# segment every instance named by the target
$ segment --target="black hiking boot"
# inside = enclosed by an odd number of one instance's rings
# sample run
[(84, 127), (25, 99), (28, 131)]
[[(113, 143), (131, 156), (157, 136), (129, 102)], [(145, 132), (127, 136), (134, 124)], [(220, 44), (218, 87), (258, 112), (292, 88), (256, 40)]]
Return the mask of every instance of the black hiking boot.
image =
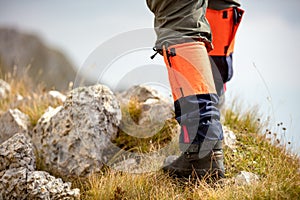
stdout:
[(182, 177), (186, 178), (193, 177), (193, 175), (201, 179), (206, 177), (208, 178), (219, 179), (225, 177), (224, 173), (225, 173), (223, 161), (222, 141), (218, 141), (216, 145), (212, 150), (200, 150), (198, 153), (194, 152), (186, 152), (182, 153), (179, 157), (169, 156), (165, 161), (163, 168), (164, 171), (181, 178)]

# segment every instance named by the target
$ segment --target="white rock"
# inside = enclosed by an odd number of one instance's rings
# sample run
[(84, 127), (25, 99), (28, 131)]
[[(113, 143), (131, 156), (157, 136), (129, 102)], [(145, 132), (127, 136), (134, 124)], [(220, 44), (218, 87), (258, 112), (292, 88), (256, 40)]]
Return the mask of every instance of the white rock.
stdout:
[(167, 157), (164, 161), (164, 166), (167, 166), (171, 164), (177, 159), (180, 157), (176, 155), (171, 155)]
[(23, 133), (27, 132), (30, 122), (28, 116), (17, 109), (12, 110), (11, 108), (9, 111), (0, 115), (0, 144), (11, 137), (16, 133)]
[(35, 168), (35, 156), (33, 151), (33, 147), (29, 139), (25, 135), (21, 133), (17, 133), (9, 139), (4, 142), (0, 145), (0, 171), (7, 169), (24, 167), (30, 170), (34, 170)]
[(52, 117), (56, 115), (59, 111), (61, 111), (63, 107), (61, 106), (56, 107), (58, 108), (54, 108), (50, 106), (49, 106), (45, 112), (40, 118), (37, 123), (48, 123)]
[(41, 117), (33, 131), (32, 140), (39, 151), (41, 158), (45, 161), (45, 165), (54, 170), (62, 176), (85, 176), (99, 171), (103, 164), (107, 162), (109, 156), (112, 143), (109, 141), (115, 138), (121, 118), (121, 111), (114, 95), (106, 86), (98, 85), (78, 88), (71, 91), (63, 105), (63, 107), (59, 107), (55, 109), (51, 109)]
[(236, 149), (236, 136), (233, 131), (231, 131), (228, 127), (224, 126), (223, 126), (224, 142), (224, 146), (226, 146), (232, 150), (235, 151)]
[(115, 164), (113, 167), (113, 169), (120, 171), (129, 171), (129, 172), (134, 170), (136, 169), (138, 164), (136, 160), (137, 159), (131, 158), (128, 159)]
[(11, 88), (9, 84), (3, 80), (1, 78), (0, 80), (0, 100), (3, 99), (7, 98), (10, 92), (11, 92)]
[(118, 99), (123, 107), (123, 110), (125, 110), (132, 99), (136, 105), (137, 109), (140, 109), (140, 114), (138, 118), (134, 120), (128, 116), (122, 119), (120, 127), (124, 132), (132, 136), (140, 138), (147, 138), (152, 136), (159, 132), (163, 127), (166, 120), (171, 118), (174, 116), (173, 105), (170, 101), (158, 93), (156, 90), (149, 87), (140, 85), (141, 86), (135, 86), (124, 92), (118, 95)]
[(0, 199), (21, 199), (19, 200), (27, 199), (27, 175), (29, 170), (28, 169), (24, 167), (19, 167), (21, 168), (15, 168), (9, 169), (2, 171), (3, 173), (4, 174), (0, 176)]
[(241, 171), (240, 174), (238, 174), (235, 178), (235, 183), (239, 185), (249, 185), (254, 183), (258, 181), (259, 180), (259, 176), (253, 173), (244, 171)]
[(16, 96), (16, 101), (20, 101), (24, 100), (24, 97), (22, 95), (18, 94)]
[(148, 86), (142, 85), (136, 85), (138, 86), (134, 86), (127, 90), (121, 93), (117, 94), (118, 99), (122, 102), (130, 100), (133, 97), (139, 102), (155, 101), (156, 100), (167, 102), (172, 105), (173, 103), (170, 99), (166, 97), (161, 94), (156, 90)]
[(60, 100), (62, 102), (64, 102), (66, 100), (66, 96), (61, 93), (58, 91), (49, 91), (48, 93), (51, 98), (52, 96), (52, 98)]
[(0, 199), (62, 199), (79, 199), (80, 195), (80, 189), (71, 189), (71, 182), (64, 183), (60, 178), (56, 178), (50, 175), (49, 173), (41, 171), (31, 171), (23, 167), (20, 168), (16, 168), (5, 170), (3, 176), (0, 177), (0, 182), (3, 184), (0, 184)]
[(114, 157), (118, 160), (112, 160), (111, 159), (112, 163), (108, 163), (108, 166), (115, 170), (124, 172), (137, 174), (139, 173), (143, 173), (154, 172), (160, 170), (166, 157), (165, 155), (161, 154), (161, 152), (149, 153), (141, 153), (143, 154), (137, 153), (121, 152), (119, 157)]
[(77, 189), (71, 189), (71, 184), (70, 182), (64, 183), (61, 178), (56, 178), (50, 175), (49, 173), (41, 171), (36, 171), (28, 173), (27, 182), (27, 187), (28, 199), (79, 199), (80, 195), (80, 190), (76, 188)]
[(79, 199), (79, 189), (71, 189), (71, 183), (63, 183), (62, 179), (57, 179), (46, 172), (35, 171), (35, 157), (33, 151), (33, 147), (29, 139), (23, 134), (18, 133), (0, 145), (0, 199)]

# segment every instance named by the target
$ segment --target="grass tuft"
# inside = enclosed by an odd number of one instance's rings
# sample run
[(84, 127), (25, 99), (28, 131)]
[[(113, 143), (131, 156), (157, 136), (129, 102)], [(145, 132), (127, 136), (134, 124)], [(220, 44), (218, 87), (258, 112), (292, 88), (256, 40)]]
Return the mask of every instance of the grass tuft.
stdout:
[[(176, 137), (177, 133), (176, 128), (178, 124), (174, 118), (168, 119), (162, 124), (156, 126), (152, 126), (152, 120), (147, 124), (151, 125), (148, 127), (139, 124), (140, 117), (142, 112), (141, 104), (137, 100), (136, 98), (132, 97), (127, 105), (121, 103), (122, 121), (116, 139), (112, 142), (125, 151), (144, 153), (151, 152), (161, 149), (171, 141), (173, 137)], [(153, 136), (148, 136), (149, 133), (154, 133)], [(140, 134), (143, 137), (135, 137)]]
[(6, 99), (0, 101), (0, 112), (5, 112), (10, 109), (18, 109), (29, 116), (32, 127), (36, 125), (37, 121), (49, 106), (56, 107), (62, 104), (61, 100), (51, 98), (50, 99), (48, 95), (43, 84), (35, 86), (30, 79), (26, 76), (22, 79), (17, 79), (13, 74), (9, 73), (0, 78), (7, 82), (11, 87), (11, 91)]

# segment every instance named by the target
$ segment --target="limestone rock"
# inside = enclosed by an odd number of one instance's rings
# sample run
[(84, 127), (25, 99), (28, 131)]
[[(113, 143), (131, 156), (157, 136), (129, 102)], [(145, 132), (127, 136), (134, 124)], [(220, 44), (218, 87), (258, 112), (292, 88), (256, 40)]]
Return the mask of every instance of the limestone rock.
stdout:
[(180, 157), (176, 155), (171, 155), (167, 157), (164, 161), (164, 166), (167, 166), (171, 164), (177, 159)]
[(9, 111), (0, 115), (0, 144), (5, 141), (16, 133), (23, 133), (27, 131), (30, 123), (29, 118), (26, 114), (22, 113), (20, 110), (16, 109), (12, 110), (11, 108)]
[(141, 85), (139, 86), (135, 86), (126, 91), (122, 93), (118, 94), (118, 100), (120, 101), (123, 112), (130, 113), (129, 106), (132, 101), (139, 113), (138, 119), (131, 118), (130, 116), (124, 117), (121, 122), (120, 129), (132, 136), (140, 138), (145, 138), (150, 137), (156, 134), (164, 125), (166, 120), (171, 118), (174, 116), (173, 105), (171, 101), (160, 94), (154, 89), (150, 87)]
[(18, 133), (11, 137), (11, 138), (0, 145), (0, 171), (2, 171), (6, 169), (10, 169), (23, 167), (28, 169), (30, 170), (34, 170), (35, 168), (35, 156), (33, 151), (33, 147), (29, 140), (24, 134)]
[(41, 171), (36, 171), (32, 172), (28, 173), (27, 181), (27, 185), (28, 199), (58, 199), (56, 200), (63, 199), (79, 199), (80, 195), (80, 193), (79, 189), (71, 189), (71, 184), (70, 182), (64, 183), (61, 178), (56, 178), (50, 175), (49, 173)]
[(118, 171), (131, 171), (131, 173), (134, 169), (135, 171), (135, 169), (138, 164), (136, 160), (137, 159), (131, 158), (129, 158), (114, 165), (113, 168), (114, 169)]
[(0, 100), (3, 99), (7, 98), (11, 90), (11, 89), (10, 85), (6, 82), (4, 80), (0, 79)]
[(79, 189), (71, 189), (71, 183), (63, 183), (61, 179), (57, 179), (46, 172), (35, 171), (35, 157), (33, 151), (33, 147), (29, 139), (24, 134), (18, 133), (0, 145), (0, 199), (74, 199), (79, 198)]
[(148, 86), (144, 85), (136, 85), (125, 91), (116, 95), (120, 101), (127, 101), (131, 99), (133, 97), (137, 98), (137, 101), (140, 102), (145, 102), (150, 99), (162, 100), (168, 102), (172, 104), (172, 103), (170, 100), (163, 96), (156, 90)]
[(3, 175), (0, 178), (0, 182), (3, 184), (0, 184), (0, 199), (50, 199), (79, 199), (80, 193), (79, 189), (71, 189), (71, 182), (64, 183), (60, 178), (56, 178), (50, 175), (49, 173), (41, 171), (31, 171), (23, 167), (19, 168), (16, 168), (5, 170)]
[[(166, 158), (165, 152), (140, 153), (131, 153), (127, 152), (122, 154), (122, 151), (121, 153), (123, 157), (119, 158), (119, 160), (114, 160), (114, 162), (109, 164), (110, 167), (115, 170), (124, 172), (137, 174), (142, 173), (147, 173), (152, 172), (159, 171), (163, 165), (164, 161)], [(117, 156), (113, 157), (117, 159)]]
[(231, 150), (236, 151), (236, 136), (233, 131), (231, 131), (228, 127), (224, 126), (223, 126), (224, 142), (224, 146), (226, 146), (231, 149)]
[(20, 101), (24, 100), (24, 97), (22, 95), (18, 94), (17, 94), (15, 98), (17, 100), (15, 101)]
[(49, 108), (48, 106), (48, 108), (38, 121), (37, 123), (41, 123), (50, 121), (52, 117), (54, 117), (57, 113), (63, 109), (63, 106), (59, 106), (55, 108), (54, 108), (50, 106)]
[(53, 91), (49, 91), (48, 94), (50, 98), (56, 99), (62, 101), (60, 102), (64, 102), (66, 100), (66, 96), (59, 92), (59, 91), (51, 90)]
[(21, 168), (14, 168), (6, 170), (0, 172), (0, 183), (1, 181), (0, 188), (0, 199), (21, 199), (19, 200), (27, 199), (27, 175), (29, 170), (28, 169), (24, 167), (19, 167)]
[(78, 88), (70, 92), (62, 107), (59, 107), (54, 110), (50, 109), (46, 114), (41, 117), (33, 131), (32, 140), (45, 164), (59, 174), (63, 176), (86, 176), (93, 172), (99, 171), (103, 164), (107, 162), (111, 143), (110, 140), (115, 138), (121, 118), (121, 111), (114, 95), (106, 86), (98, 85)]
[(241, 171), (235, 178), (235, 183), (239, 185), (249, 185), (254, 183), (258, 181), (259, 180), (259, 176), (253, 173), (244, 171)]

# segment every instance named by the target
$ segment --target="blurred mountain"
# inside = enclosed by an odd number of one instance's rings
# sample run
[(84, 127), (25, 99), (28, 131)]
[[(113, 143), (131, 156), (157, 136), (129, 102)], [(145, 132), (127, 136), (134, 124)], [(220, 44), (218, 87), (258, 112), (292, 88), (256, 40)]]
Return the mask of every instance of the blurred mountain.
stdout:
[(47, 47), (42, 41), (41, 39), (34, 35), (25, 33), (18, 32), (17, 30), (5, 28), (0, 28), (0, 71), (3, 73), (14, 72), (18, 78), (28, 75), (32, 79), (35, 84), (44, 83), (47, 88), (55, 88), (61, 90), (68, 89), (69, 82), (74, 81), (76, 74), (73, 66), (63, 53), (58, 50)]

